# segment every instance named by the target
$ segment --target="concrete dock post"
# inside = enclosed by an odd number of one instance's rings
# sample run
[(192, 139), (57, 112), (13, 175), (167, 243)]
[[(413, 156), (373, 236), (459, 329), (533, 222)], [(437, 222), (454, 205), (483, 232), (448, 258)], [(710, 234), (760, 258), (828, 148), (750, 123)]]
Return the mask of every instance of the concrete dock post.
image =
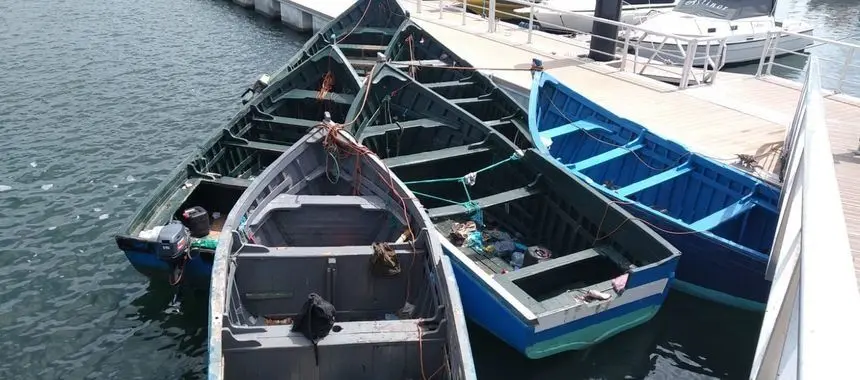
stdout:
[[(616, 41), (618, 34), (618, 26), (598, 21), (595, 21), (592, 30), (592, 36), (590, 44), (589, 58), (602, 62), (615, 60)], [(597, 0), (594, 13), (594, 17), (616, 21), (620, 21), (621, 9), (621, 0)]]
[(254, 0), (254, 7), (256, 11), (266, 16), (271, 18), (275, 18), (279, 17), (280, 13), (280, 2), (277, 0)]

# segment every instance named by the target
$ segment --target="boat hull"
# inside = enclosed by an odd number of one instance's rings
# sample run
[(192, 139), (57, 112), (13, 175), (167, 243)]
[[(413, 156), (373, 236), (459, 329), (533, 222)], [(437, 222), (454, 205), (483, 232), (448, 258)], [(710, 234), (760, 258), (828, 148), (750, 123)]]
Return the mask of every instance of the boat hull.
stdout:
[[(594, 17), (594, 10), (572, 11), (577, 14), (553, 12), (541, 9), (535, 12), (534, 19), (540, 26), (541, 30), (564, 32), (568, 32), (573, 31), (583, 33), (592, 33), (594, 23), (591, 18), (577, 16), (580, 15)], [(667, 5), (639, 6), (623, 6), (621, 14), (621, 22), (632, 25), (639, 25), (650, 13), (664, 11), (672, 9), (675, 5)], [(528, 19), (528, 8), (521, 8), (522, 12), (517, 12), (523, 17)]]
[[(151, 278), (158, 278), (165, 277), (169, 270), (167, 263), (158, 259), (154, 253), (135, 250), (128, 250), (124, 252), (128, 260), (137, 271)], [(198, 253), (192, 253), (192, 257), (185, 265), (183, 273), (186, 280), (190, 280), (196, 283), (208, 283), (211, 277), (212, 265), (212, 257), (210, 252), (208, 259), (204, 258), (204, 254)]]
[(601, 312), (564, 322), (562, 318), (569, 317), (562, 311), (547, 315), (538, 315), (536, 323), (530, 320), (490, 285), (481, 273), (455, 248), (443, 240), (443, 251), (451, 260), (467, 318), (491, 333), (530, 359), (539, 359), (563, 352), (586, 349), (611, 337), (647, 322), (654, 317), (668, 294), (678, 260), (674, 259), (638, 273), (636, 284), (629, 284), (624, 294), (629, 295), (629, 299), (620, 298), (601, 307)]

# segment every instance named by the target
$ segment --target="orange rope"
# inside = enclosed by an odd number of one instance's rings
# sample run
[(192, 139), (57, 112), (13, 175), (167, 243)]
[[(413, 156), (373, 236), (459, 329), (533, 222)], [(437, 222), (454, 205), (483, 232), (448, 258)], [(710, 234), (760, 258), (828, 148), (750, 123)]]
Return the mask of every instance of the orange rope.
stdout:
[(330, 93), (334, 86), (335, 80), (334, 75), (329, 70), (323, 77), (322, 83), (317, 95), (317, 100), (325, 100), (326, 96)]

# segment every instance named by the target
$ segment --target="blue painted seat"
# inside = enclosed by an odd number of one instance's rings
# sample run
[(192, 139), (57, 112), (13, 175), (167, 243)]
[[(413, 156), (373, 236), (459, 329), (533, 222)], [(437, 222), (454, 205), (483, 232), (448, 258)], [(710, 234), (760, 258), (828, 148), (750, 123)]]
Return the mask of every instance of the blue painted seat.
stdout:
[(617, 192), (620, 196), (627, 197), (638, 192), (671, 180), (690, 172), (692, 169), (689, 163), (685, 163), (674, 168), (671, 168), (655, 175), (636, 182), (617, 190)]
[(750, 200), (753, 195), (750, 194), (720, 210), (717, 211), (695, 222), (690, 224), (690, 228), (697, 231), (706, 231), (714, 228), (726, 221), (734, 218), (748, 211), (754, 207), (755, 203)]
[(601, 123), (594, 120), (579, 120), (566, 124), (544, 131), (540, 132), (540, 137), (550, 139), (567, 134), (582, 130), (589, 132), (597, 130), (608, 133), (616, 133), (610, 129), (607, 128)]
[(566, 165), (567, 168), (574, 170), (581, 171), (600, 164), (617, 158), (636, 150), (643, 148), (646, 145), (637, 139), (626, 145), (618, 147), (600, 154), (575, 163)]

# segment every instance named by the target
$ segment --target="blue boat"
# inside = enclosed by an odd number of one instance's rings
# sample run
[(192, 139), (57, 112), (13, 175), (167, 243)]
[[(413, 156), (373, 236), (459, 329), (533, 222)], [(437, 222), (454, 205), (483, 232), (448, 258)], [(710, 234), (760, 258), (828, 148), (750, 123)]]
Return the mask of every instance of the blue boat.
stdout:
[(676, 288), (696, 296), (736, 307), (762, 311), (767, 300), (770, 283), (764, 276), (778, 218), (779, 189), (740, 170), (692, 152), (679, 144), (660, 137), (635, 122), (619, 117), (562, 84), (549, 73), (540, 73), (534, 76), (530, 97), (529, 124), (532, 137), (541, 152), (553, 158), (575, 175), (654, 228), (682, 252), (683, 257), (678, 267)]
[[(647, 321), (656, 314), (668, 293), (680, 255), (678, 251), (656, 233), (554, 161), (532, 148), (522, 149), (505, 135), (518, 133), (515, 125), (500, 132), (490, 126), (512, 124), (478, 117), (470, 111), (486, 110), (494, 104), (479, 96), (479, 73), (466, 73), (460, 80), (447, 77), (452, 70), (429, 70), (423, 66), (419, 82), (397, 66), (386, 62), (376, 68), (369, 84), (356, 96), (367, 101), (354, 103), (347, 117), (358, 140), (376, 153), (422, 202), (441, 237), (443, 251), (451, 259), (467, 317), (529, 358), (543, 358), (563, 351), (583, 349)], [(519, 145), (529, 141), (520, 136)], [(437, 92), (445, 88), (446, 97)]]

